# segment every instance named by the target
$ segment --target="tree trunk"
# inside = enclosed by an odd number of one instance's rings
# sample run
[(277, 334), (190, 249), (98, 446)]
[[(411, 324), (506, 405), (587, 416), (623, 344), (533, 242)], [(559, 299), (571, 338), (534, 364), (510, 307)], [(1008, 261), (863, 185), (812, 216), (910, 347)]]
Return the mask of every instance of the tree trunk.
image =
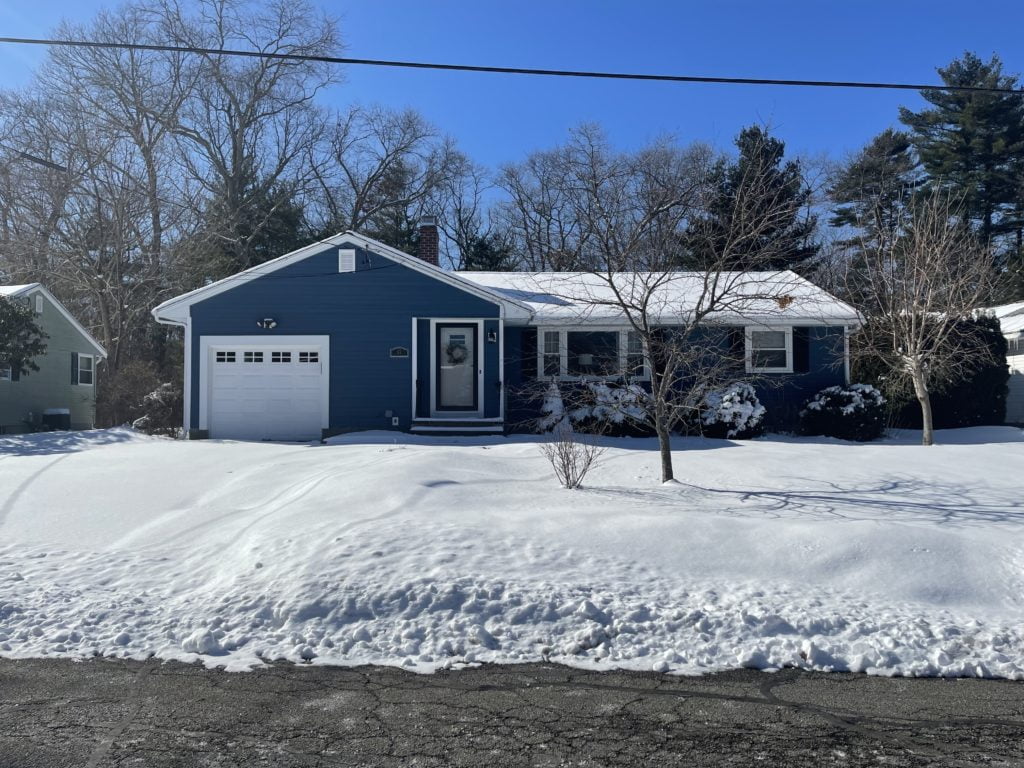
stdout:
[(660, 420), (656, 428), (659, 444), (661, 463), (661, 476), (662, 482), (667, 482), (673, 480), (674, 476), (671, 451), (671, 431)]
[(934, 444), (934, 439), (933, 418), (929, 392), (922, 373), (915, 371), (912, 375), (915, 392), (921, 409), (923, 430), (922, 435), (922, 445), (926, 446), (930, 446)]

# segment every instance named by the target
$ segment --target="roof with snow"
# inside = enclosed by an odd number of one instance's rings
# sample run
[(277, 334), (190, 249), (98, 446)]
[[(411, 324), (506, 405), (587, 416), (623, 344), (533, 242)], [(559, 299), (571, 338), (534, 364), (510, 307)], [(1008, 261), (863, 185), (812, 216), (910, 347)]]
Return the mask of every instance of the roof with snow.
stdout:
[(678, 272), (649, 273), (639, 272), (598, 273), (582, 272), (456, 272), (459, 277), (526, 305), (533, 311), (532, 322), (538, 324), (600, 323), (622, 323), (625, 319), (621, 304), (637, 305), (646, 299), (648, 316), (659, 322), (670, 323), (690, 316), (696, 308), (708, 306), (712, 295), (724, 297), (719, 303), (720, 309), (707, 318), (725, 323), (778, 323), (809, 322), (825, 324), (860, 325), (863, 319), (854, 308), (792, 271), (724, 273)]
[(4, 286), (0, 284), (0, 296), (16, 297), (34, 288), (40, 287), (40, 283), (31, 283), (29, 284)]

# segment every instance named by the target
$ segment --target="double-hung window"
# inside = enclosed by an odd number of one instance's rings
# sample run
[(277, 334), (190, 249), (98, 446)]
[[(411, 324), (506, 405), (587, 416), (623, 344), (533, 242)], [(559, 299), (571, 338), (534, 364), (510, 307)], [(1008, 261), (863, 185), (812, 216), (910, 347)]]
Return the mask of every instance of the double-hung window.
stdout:
[(586, 378), (616, 378), (622, 376), (640, 379), (647, 377), (647, 366), (642, 341), (639, 334), (631, 330), (616, 328), (570, 329), (540, 329), (538, 336), (538, 375), (543, 378), (581, 379)]
[(0, 362), (0, 382), (8, 381), (8, 382), (13, 380), (13, 370), (12, 366)]
[(541, 357), (542, 364), (541, 369), (544, 377), (556, 377), (561, 375), (562, 369), (561, 354), (562, 344), (561, 340), (562, 332), (558, 331), (542, 331), (542, 337), (543, 343)]
[(748, 327), (745, 334), (746, 342), (746, 367), (748, 372), (775, 373), (793, 373), (793, 336), (791, 327), (776, 328)]
[(79, 385), (94, 385), (95, 360), (92, 355), (78, 354), (78, 363), (77, 376)]

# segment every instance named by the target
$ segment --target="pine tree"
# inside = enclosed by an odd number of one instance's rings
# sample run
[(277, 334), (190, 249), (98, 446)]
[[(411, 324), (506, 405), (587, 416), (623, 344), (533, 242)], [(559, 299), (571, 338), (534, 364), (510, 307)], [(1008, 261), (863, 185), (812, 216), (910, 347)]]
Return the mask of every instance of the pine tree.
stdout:
[[(739, 153), (735, 161), (719, 160), (712, 173), (713, 196), (708, 208), (708, 219), (692, 230), (691, 234), (701, 233), (690, 249), (719, 249), (735, 228), (734, 219), (741, 217), (770, 222), (758, 236), (758, 241), (749, 243), (749, 251), (760, 255), (758, 262), (760, 268), (798, 269), (817, 256), (819, 245), (814, 239), (817, 217), (806, 209), (812, 193), (805, 182), (801, 165), (797, 160), (784, 160), (785, 144), (757, 125), (742, 129), (735, 142)], [(742, 270), (748, 266), (741, 257), (733, 267)], [(776, 254), (766, 266), (763, 257), (766, 253)], [(697, 263), (709, 261), (697, 254)]]
[(474, 238), (464, 256), (463, 269), (469, 271), (512, 271), (514, 264), (513, 255), (510, 248), (495, 235), (487, 235)]
[(839, 171), (829, 189), (829, 195), (835, 205), (830, 223), (834, 227), (852, 227), (861, 228), (879, 226), (890, 229), (899, 213), (923, 180), (909, 134), (889, 128), (877, 136)]
[[(1018, 243), (1024, 220), (1024, 203), (1021, 192), (1024, 169), (1024, 97), (1017, 94), (927, 90), (920, 95), (932, 106), (916, 112), (901, 106), (899, 119), (910, 128), (913, 143), (932, 184), (963, 198), (962, 204), (967, 216), (979, 227), (979, 235), (987, 242), (1007, 233), (1013, 233)], [(987, 63), (970, 52), (937, 71), (946, 85), (994, 88), (1017, 88), (1018, 77), (1002, 73), (1002, 61), (995, 55)]]

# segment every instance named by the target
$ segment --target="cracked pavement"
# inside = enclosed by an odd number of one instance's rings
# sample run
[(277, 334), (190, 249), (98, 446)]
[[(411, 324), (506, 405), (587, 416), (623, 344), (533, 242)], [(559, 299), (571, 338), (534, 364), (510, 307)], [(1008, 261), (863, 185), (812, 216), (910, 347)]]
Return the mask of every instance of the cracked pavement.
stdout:
[(713, 766), (762, 764), (770, 766), (1024, 766), (1024, 683), (988, 680), (899, 679), (785, 670), (774, 674), (743, 670), (695, 678), (643, 673), (586, 671), (548, 664), (479, 667), (419, 675), (387, 667), (266, 666), (248, 673), (228, 673), (192, 665), (100, 659), (86, 662), (0, 659), (0, 768), (239, 766), (311, 767), (326, 766)]

